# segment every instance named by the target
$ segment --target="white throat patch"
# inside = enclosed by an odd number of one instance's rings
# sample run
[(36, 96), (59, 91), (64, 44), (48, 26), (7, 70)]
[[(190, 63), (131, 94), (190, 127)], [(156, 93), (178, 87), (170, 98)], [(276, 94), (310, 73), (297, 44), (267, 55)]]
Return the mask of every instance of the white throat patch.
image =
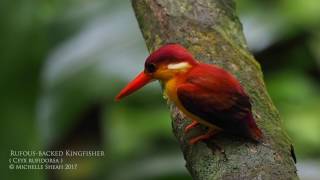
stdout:
[(169, 64), (167, 68), (173, 70), (180, 70), (185, 69), (190, 67), (190, 64), (187, 62), (180, 62), (182, 63)]

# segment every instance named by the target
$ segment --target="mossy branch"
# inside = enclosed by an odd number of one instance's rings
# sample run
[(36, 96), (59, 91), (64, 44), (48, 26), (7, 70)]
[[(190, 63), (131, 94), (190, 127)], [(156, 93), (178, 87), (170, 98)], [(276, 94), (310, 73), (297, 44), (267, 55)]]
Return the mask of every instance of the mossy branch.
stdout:
[[(252, 103), (254, 116), (258, 125), (262, 130), (264, 134), (264, 142), (259, 144), (255, 144), (244, 139), (223, 134), (217, 136), (209, 142), (192, 145), (187, 144), (188, 139), (183, 132), (184, 127), (192, 121), (186, 119), (174, 105), (169, 102), (171, 112), (173, 121), (173, 131), (179, 142), (185, 158), (187, 167), (194, 180), (225, 179), (298, 179), (294, 162), (292, 157), (293, 153), (291, 142), (285, 132), (281, 127), (281, 122), (279, 113), (273, 104), (266, 90), (260, 66), (249, 51), (243, 34), (241, 24), (235, 13), (235, 3), (231, 0), (132, 0), (135, 13), (148, 48), (150, 52), (164, 44), (169, 43), (180, 43), (190, 50), (198, 60), (208, 63), (216, 64), (232, 73), (238, 78), (250, 97)], [(216, 145), (223, 148), (224, 152), (221, 152)]]

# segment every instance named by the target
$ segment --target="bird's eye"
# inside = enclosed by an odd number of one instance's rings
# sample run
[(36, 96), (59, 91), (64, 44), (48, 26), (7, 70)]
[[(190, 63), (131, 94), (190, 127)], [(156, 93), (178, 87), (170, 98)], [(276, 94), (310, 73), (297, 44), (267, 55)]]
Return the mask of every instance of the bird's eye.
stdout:
[(156, 71), (156, 67), (155, 64), (150, 63), (146, 64), (146, 68), (145, 66), (147, 72), (152, 73)]

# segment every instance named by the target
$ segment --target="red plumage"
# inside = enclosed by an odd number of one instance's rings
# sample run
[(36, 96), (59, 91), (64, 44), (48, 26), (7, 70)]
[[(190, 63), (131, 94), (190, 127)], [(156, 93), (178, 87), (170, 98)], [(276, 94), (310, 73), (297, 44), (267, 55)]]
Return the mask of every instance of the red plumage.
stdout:
[(252, 138), (257, 141), (261, 138), (262, 134), (258, 127), (257, 127), (251, 112), (251, 106), (249, 98), (235, 77), (226, 71), (214, 65), (211, 65), (199, 63), (198, 65), (193, 67), (184, 77), (177, 87), (177, 94), (180, 101), (185, 109), (209, 123), (219, 127), (225, 131), (233, 134)]
[(259, 142), (262, 137), (262, 133), (257, 126), (251, 111), (251, 105), (250, 100), (240, 83), (232, 74), (217, 66), (201, 63), (195, 60), (190, 52), (179, 44), (169, 44), (160, 48), (151, 54), (147, 59), (145, 63), (145, 70), (141, 73), (115, 97), (117, 101), (142, 87), (153, 79), (157, 79), (163, 82), (166, 94), (178, 107), (183, 112), (190, 118), (195, 121), (186, 128), (186, 132), (195, 126), (199, 122), (208, 126), (212, 129), (205, 135), (200, 136), (191, 140), (191, 144), (206, 139), (210, 138), (213, 134), (214, 127), (218, 127), (219, 132), (221, 129), (231, 134), (248, 137)]

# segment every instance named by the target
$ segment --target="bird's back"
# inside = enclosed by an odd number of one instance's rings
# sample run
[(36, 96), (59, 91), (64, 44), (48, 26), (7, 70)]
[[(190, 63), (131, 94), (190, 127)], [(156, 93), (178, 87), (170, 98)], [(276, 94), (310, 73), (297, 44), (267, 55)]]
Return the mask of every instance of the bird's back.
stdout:
[(261, 137), (261, 132), (257, 127), (251, 112), (251, 104), (249, 99), (239, 82), (233, 75), (219, 67), (212, 65), (204, 64), (200, 64), (193, 68), (188, 72), (183, 80), (177, 87), (177, 96), (182, 106), (188, 111), (202, 120), (219, 127), (230, 133), (250, 137), (257, 140)]

